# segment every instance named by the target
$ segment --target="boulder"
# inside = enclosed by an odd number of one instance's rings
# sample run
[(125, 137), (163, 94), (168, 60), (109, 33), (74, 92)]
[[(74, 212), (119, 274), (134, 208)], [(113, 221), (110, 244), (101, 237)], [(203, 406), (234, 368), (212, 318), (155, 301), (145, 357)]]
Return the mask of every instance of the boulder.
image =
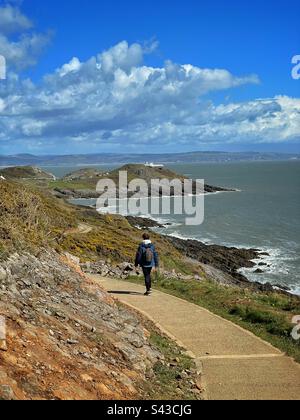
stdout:
[(5, 401), (11, 401), (16, 399), (14, 392), (10, 386), (8, 385), (0, 385), (0, 400)]
[(123, 263), (118, 265), (117, 267), (123, 272), (130, 272), (134, 271), (134, 265), (130, 263), (125, 262)]
[(65, 255), (68, 260), (77, 266), (80, 266), (80, 258), (77, 257), (67, 252), (65, 252)]

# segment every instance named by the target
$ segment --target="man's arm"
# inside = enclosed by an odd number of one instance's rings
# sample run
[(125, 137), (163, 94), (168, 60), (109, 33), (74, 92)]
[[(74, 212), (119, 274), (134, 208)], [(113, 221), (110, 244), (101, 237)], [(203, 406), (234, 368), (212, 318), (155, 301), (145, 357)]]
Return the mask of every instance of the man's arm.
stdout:
[(140, 265), (141, 261), (141, 246), (139, 246), (139, 247), (136, 254), (135, 265), (136, 268)]
[(158, 268), (159, 268), (159, 256), (157, 251), (156, 250), (155, 245), (154, 248), (154, 255), (155, 267)]

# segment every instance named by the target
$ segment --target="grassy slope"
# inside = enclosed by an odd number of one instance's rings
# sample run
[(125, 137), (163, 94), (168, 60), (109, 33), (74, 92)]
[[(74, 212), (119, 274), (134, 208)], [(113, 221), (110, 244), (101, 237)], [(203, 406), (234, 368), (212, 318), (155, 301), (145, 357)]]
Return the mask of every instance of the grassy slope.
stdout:
[[(130, 226), (126, 219), (118, 216), (98, 215), (94, 210), (73, 206), (51, 196), (46, 192), (41, 191), (38, 187), (17, 182), (0, 181), (0, 188), (1, 201), (0, 206), (0, 256), (4, 256), (13, 251), (20, 250), (37, 250), (41, 245), (54, 247), (58, 250), (65, 250), (81, 258), (82, 262), (103, 259), (109, 259), (114, 263), (133, 261), (137, 247), (141, 240), (141, 232), (137, 229)], [(168, 269), (176, 269), (185, 273), (191, 273), (195, 268), (183, 260), (179, 252), (160, 236), (153, 234), (159, 251), (162, 256), (162, 266)], [(81, 223), (85, 223), (92, 227), (92, 231), (87, 234), (77, 233), (75, 228)]]
[[(95, 261), (104, 258), (116, 263), (127, 261), (129, 262), (134, 260), (135, 254), (137, 247), (141, 241), (141, 231), (131, 226), (125, 218), (119, 216), (105, 215), (98, 215), (92, 210), (85, 208), (78, 208), (74, 207), (75, 215), (75, 219), (88, 225), (94, 228), (88, 235), (74, 234), (64, 237), (60, 244), (62, 248), (81, 258), (82, 261)], [(164, 238), (153, 233), (152, 236), (156, 243), (157, 249), (161, 256), (161, 263), (164, 268), (170, 270), (175, 269), (184, 273), (188, 274), (192, 273), (196, 268), (186, 261), (179, 252)]]
[[(300, 300), (296, 297), (283, 295), (275, 292), (269, 293), (255, 292), (234, 287), (225, 287), (205, 279), (200, 282), (191, 280), (187, 281), (183, 281), (175, 279), (167, 279), (157, 275), (155, 286), (157, 289), (176, 296), (206, 308), (214, 313), (223, 317), (249, 330), (258, 336), (269, 342), (292, 357), (300, 364), (300, 341), (297, 342), (291, 338), (291, 333), (293, 326), (291, 323), (292, 318), (300, 313)], [(138, 284), (141, 280), (133, 276), (130, 281)]]
[(165, 167), (159, 168), (146, 167), (145, 165), (139, 164), (128, 164), (111, 172), (108, 177), (112, 179), (116, 182), (118, 182), (119, 176), (119, 171), (127, 171), (128, 175), (128, 180), (129, 182), (137, 178), (141, 178), (150, 181), (153, 179), (167, 179), (172, 180), (181, 177), (181, 179), (185, 179), (185, 177), (176, 173)]
[(51, 245), (55, 243), (57, 238), (70, 228), (76, 225), (73, 220), (71, 208), (70, 210), (62, 203), (33, 189), (27, 187), (21, 183), (6, 181), (0, 181), (0, 194), (1, 198), (0, 205), (0, 257), (4, 257), (8, 254), (15, 251), (24, 250), (36, 251), (42, 246)]
[(41, 170), (41, 169), (30, 166), (24, 166), (19, 167), (13, 167), (5, 168), (0, 170), (0, 175), (4, 176), (6, 178), (11, 179), (15, 178), (16, 179), (36, 179), (41, 178), (48, 179), (52, 179), (52, 175), (47, 173), (46, 172)]
[(91, 190), (95, 191), (97, 182), (100, 180), (98, 179), (96, 180), (92, 178), (93, 179), (89, 179), (67, 180), (62, 180), (64, 179), (49, 182), (48, 186), (52, 189), (59, 188), (57, 189), (84, 190)]

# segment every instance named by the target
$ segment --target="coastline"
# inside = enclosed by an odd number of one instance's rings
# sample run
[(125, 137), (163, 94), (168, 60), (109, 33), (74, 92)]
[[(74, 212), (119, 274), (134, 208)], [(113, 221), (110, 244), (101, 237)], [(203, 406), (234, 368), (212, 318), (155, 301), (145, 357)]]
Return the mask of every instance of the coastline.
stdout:
[(252, 280), (245, 274), (245, 270), (257, 270), (259, 275), (263, 275), (265, 269), (268, 265), (267, 259), (271, 257), (269, 253), (260, 249), (240, 247), (231, 247), (222, 245), (210, 244), (206, 244), (198, 239), (183, 237), (178, 235), (165, 233), (160, 230), (167, 229), (172, 223), (163, 224), (160, 219), (156, 219), (151, 217), (139, 217), (127, 216), (126, 218), (131, 225), (140, 229), (150, 229), (168, 239), (172, 245), (187, 257), (198, 261), (207, 275), (220, 284), (236, 286), (243, 288), (249, 288), (254, 290), (263, 292), (275, 290), (288, 295), (300, 296), (300, 294), (286, 286), (278, 284), (264, 283)]
[[(272, 285), (300, 296), (298, 274), (294, 271), (297, 264), (289, 261), (294, 261), (293, 254), (294, 248), (285, 248), (282, 244), (276, 248), (276, 242), (268, 244), (261, 240), (261, 232), (265, 231), (263, 225), (260, 233), (257, 228), (253, 234), (248, 230), (249, 236), (244, 238), (229, 233), (225, 222), (225, 228), (215, 232), (214, 227), (210, 225), (210, 229), (203, 230), (204, 235), (190, 230), (180, 228), (182, 222), (170, 219), (167, 224), (164, 219), (155, 219), (157, 225), (145, 221), (150, 216), (146, 215), (140, 217), (140, 223), (133, 224), (140, 229), (152, 229), (158, 233), (170, 238), (174, 241), (183, 253), (186, 248), (190, 248), (187, 253), (190, 254), (192, 248), (196, 248), (192, 251), (193, 256), (198, 248), (198, 260), (208, 261), (211, 265), (234, 278), (234, 282), (243, 280), (251, 283), (262, 285), (266, 288)], [(57, 183), (53, 185), (52, 194), (73, 204), (94, 209), (99, 193), (90, 189), (90, 181), (80, 184), (80, 174), (77, 170), (78, 184)], [(244, 202), (247, 202), (246, 193), (248, 189), (242, 182), (236, 184), (234, 179), (228, 178), (224, 183), (229, 188), (210, 187), (206, 185), (205, 195), (218, 197), (216, 203), (223, 203), (232, 202), (240, 204), (241, 200), (234, 196), (227, 198), (223, 192), (243, 192)], [(132, 176), (141, 175), (140, 165), (126, 165)], [(212, 185), (222, 185), (222, 178), (215, 177)], [(114, 208), (105, 207), (102, 214), (114, 213)], [(188, 176), (195, 180), (198, 172), (192, 171)], [(148, 179), (152, 174), (142, 172), (142, 176)], [(215, 263), (208, 255), (209, 251), (214, 254)], [(235, 250), (236, 258), (231, 259), (232, 249)], [(238, 185), (238, 189), (231, 189), (230, 184)], [(151, 198), (164, 199), (163, 195)], [(258, 247), (255, 253), (251, 253), (252, 249)], [(243, 220), (239, 220), (240, 226), (243, 227)], [(113, 179), (115, 175), (116, 171), (111, 173)], [(89, 171), (85, 178), (89, 180)], [(214, 204), (216, 199), (211, 199)], [(177, 232), (183, 235), (177, 236)], [(185, 244), (179, 244), (182, 240)], [(247, 233), (247, 226), (244, 231)], [(145, 196), (145, 200), (150, 198)]]
[[(141, 230), (144, 229), (152, 230), (156, 233), (165, 237), (182, 253), (187, 257), (198, 261), (202, 266), (204, 272), (218, 283), (246, 288), (251, 288), (257, 291), (272, 291), (276, 290), (282, 293), (296, 296), (300, 296), (300, 290), (289, 287), (278, 283), (263, 282), (255, 278), (264, 274), (266, 269), (271, 267), (272, 256), (269, 250), (258, 249), (240, 245), (218, 245), (214, 243), (209, 244), (196, 238), (190, 237), (185, 237), (172, 233), (168, 233), (167, 229), (178, 224), (171, 221), (167, 223), (161, 219), (152, 217), (151, 215), (139, 216), (124, 216), (130, 225)], [(94, 205), (82, 206), (96, 209)], [(221, 192), (206, 193), (210, 195), (222, 193)], [(73, 202), (72, 204), (81, 205)], [(91, 198), (85, 200), (94, 200)]]
[[(81, 190), (69, 189), (55, 188), (54, 191), (56, 196), (61, 198), (65, 198), (68, 200), (74, 200), (79, 199), (86, 200), (99, 199), (99, 192), (92, 190)], [(205, 185), (205, 190), (203, 194), (198, 194), (194, 193), (192, 194), (188, 194), (189, 197), (195, 196), (208, 195), (214, 195), (224, 193), (230, 193), (241, 192), (241, 190), (231, 188), (213, 187), (215, 186)], [(185, 196), (184, 192), (180, 195), (175, 195), (171, 193), (170, 196), (161, 194), (157, 195), (152, 195), (150, 190), (149, 194), (141, 199), (158, 198), (176, 198)], [(119, 199), (119, 192), (117, 189), (117, 200), (124, 200), (123, 198)], [(127, 199), (131, 198), (135, 193), (129, 193)]]
[[(139, 229), (151, 229), (161, 235), (168, 237), (170, 241), (181, 252), (203, 264), (203, 270), (207, 272), (209, 276), (224, 284), (230, 284), (242, 287), (249, 287), (258, 290), (278, 290), (284, 293), (300, 296), (300, 292), (299, 288), (268, 281), (262, 281), (264, 273), (268, 274), (276, 269), (276, 255), (272, 251), (260, 248), (258, 249), (237, 244), (231, 245), (218, 245), (214, 242), (208, 243), (197, 238), (187, 237), (183, 237), (167, 231), (168, 228), (180, 225), (170, 221), (167, 224), (164, 220), (146, 215), (137, 217), (133, 216), (125, 216), (131, 225)], [(82, 204), (84, 206), (95, 209), (95, 206)], [(222, 192), (206, 193), (210, 195), (220, 194)], [(198, 255), (195, 250), (198, 249)], [(80, 204), (72, 202), (76, 205)]]

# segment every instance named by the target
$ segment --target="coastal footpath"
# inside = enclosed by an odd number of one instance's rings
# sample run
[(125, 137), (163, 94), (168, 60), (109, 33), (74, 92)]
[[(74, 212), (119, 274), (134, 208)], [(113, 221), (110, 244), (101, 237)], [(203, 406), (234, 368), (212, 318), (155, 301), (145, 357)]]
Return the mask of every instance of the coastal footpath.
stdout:
[(183, 347), (187, 349), (195, 359), (201, 372), (201, 383), (204, 390), (204, 397), (209, 400), (300, 400), (300, 366), (277, 349), (247, 331), (201, 307), (162, 292), (155, 290), (149, 299), (143, 298), (143, 286), (114, 279), (101, 278), (99, 275), (91, 277), (119, 300), (137, 309), (154, 322)]

